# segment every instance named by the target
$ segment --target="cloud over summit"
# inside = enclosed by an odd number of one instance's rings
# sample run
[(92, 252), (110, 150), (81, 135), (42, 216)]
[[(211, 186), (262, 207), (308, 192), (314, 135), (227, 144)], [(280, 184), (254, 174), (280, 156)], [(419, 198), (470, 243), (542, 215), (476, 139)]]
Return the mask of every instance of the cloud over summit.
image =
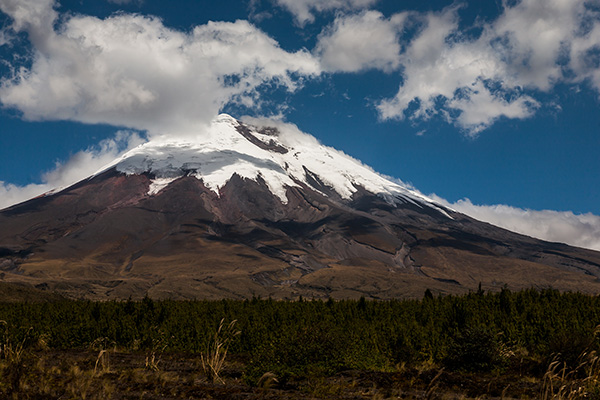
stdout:
[(0, 0), (0, 9), (14, 19), (13, 30), (27, 32), (34, 48), (31, 66), (15, 68), (12, 79), (5, 79), (0, 87), (0, 100), (4, 106), (18, 109), (29, 120), (71, 120), (89, 123), (102, 123), (164, 133), (184, 133), (210, 121), (226, 103), (237, 102), (252, 105), (257, 99), (257, 89), (264, 85), (274, 85), (292, 91), (296, 89), (300, 77), (320, 74), (319, 62), (307, 51), (287, 52), (273, 39), (247, 21), (213, 22), (194, 27), (189, 33), (167, 28), (159, 18), (120, 13), (104, 19), (81, 15), (66, 16), (58, 22), (53, 1), (21, 0)]

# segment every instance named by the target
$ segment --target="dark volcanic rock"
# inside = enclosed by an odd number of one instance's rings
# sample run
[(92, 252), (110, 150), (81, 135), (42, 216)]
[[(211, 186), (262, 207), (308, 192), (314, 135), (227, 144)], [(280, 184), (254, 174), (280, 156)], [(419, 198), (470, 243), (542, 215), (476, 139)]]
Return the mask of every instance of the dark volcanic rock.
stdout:
[(205, 187), (201, 180), (187, 176), (181, 177), (153, 196), (147, 194), (151, 177), (147, 175), (123, 175), (113, 169), (55, 195), (34, 199), (0, 212), (0, 279), (5, 282), (22, 283), (72, 296), (98, 299), (140, 297), (147, 293), (156, 297), (191, 298), (250, 297), (256, 295), (280, 298), (307, 297), (355, 297), (388, 298), (420, 296), (426, 288), (441, 293), (457, 293), (475, 289), (481, 281), (483, 289), (538, 287), (553, 287), (564, 290), (599, 291), (600, 253), (537, 240), (513, 233), (450, 211), (451, 219), (434, 208), (418, 206), (409, 202), (392, 205), (372, 194), (360, 190), (349, 202), (331, 199), (307, 187), (288, 187), (288, 203), (284, 204), (270, 192), (265, 183), (233, 176), (218, 195)]
[(0, 211), (0, 282), (19, 284), (76, 297), (102, 299), (150, 296), (180, 298), (317, 297), (353, 298), (362, 296), (373, 298), (421, 297), (427, 288), (436, 293), (458, 293), (476, 289), (480, 285), (485, 289), (544, 287), (600, 293), (600, 253), (521, 236), (448, 210), (405, 186), (390, 181), (342, 153), (319, 144), (314, 138), (281, 124), (279, 128), (246, 126), (228, 115), (221, 115), (195, 140), (148, 142), (127, 153), (104, 171), (55, 194), (39, 197)]

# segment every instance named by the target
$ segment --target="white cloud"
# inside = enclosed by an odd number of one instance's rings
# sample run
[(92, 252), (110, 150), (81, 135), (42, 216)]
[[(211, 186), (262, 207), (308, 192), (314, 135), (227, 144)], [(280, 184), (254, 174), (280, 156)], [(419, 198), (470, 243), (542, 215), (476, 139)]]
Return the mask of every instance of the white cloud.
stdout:
[(189, 33), (166, 28), (159, 19), (129, 14), (119, 14), (103, 19), (81, 15), (65, 16), (57, 28), (52, 25), (58, 20), (51, 1), (41, 3), (36, 0), (0, 0), (0, 9), (14, 19), (14, 30), (28, 32), (35, 51), (31, 67), (16, 69), (12, 78), (4, 80), (0, 88), (0, 100), (4, 106), (21, 110), (25, 119), (37, 120), (51, 119), (110, 124), (161, 133), (184, 133), (197, 130), (198, 125), (207, 124), (225, 104), (236, 101), (251, 107), (260, 100), (257, 90), (267, 85), (275, 85), (291, 91), (296, 89), (302, 77), (320, 73), (319, 62), (306, 50), (291, 53), (281, 49), (276, 41), (246, 21), (226, 22), (212, 22), (196, 27)]
[(306, 23), (310, 23), (314, 22), (315, 18), (314, 14), (328, 11), (339, 10), (357, 10), (369, 7), (375, 4), (379, 0), (274, 0), (278, 5), (286, 9), (293, 14), (297, 24), (303, 27)]
[[(530, 116), (538, 103), (530, 97), (519, 94), (509, 101), (505, 97), (510, 91), (515, 91), (516, 87), (508, 85), (506, 64), (502, 61), (497, 52), (483, 40), (471, 41), (461, 38), (449, 40), (453, 35), (458, 35), (458, 19), (457, 8), (450, 8), (440, 13), (430, 13), (422, 17), (424, 28), (410, 44), (401, 59), (404, 67), (404, 81), (396, 96), (380, 103), (378, 109), (383, 119), (397, 118), (404, 119), (406, 114), (412, 119), (427, 119), (441, 110), (446, 110), (445, 116), (472, 135), (486, 128), (502, 115), (511, 118), (524, 118)], [(414, 110), (408, 111), (411, 105), (415, 105)]]
[[(380, 102), (377, 106), (381, 119), (427, 119), (438, 113), (473, 137), (501, 118), (524, 119), (534, 114), (542, 105), (537, 95), (552, 88), (558, 82), (577, 83), (588, 82), (600, 91), (600, 24), (598, 14), (582, 0), (522, 0), (516, 4), (505, 2), (501, 15), (494, 21), (476, 24), (481, 33), (474, 36), (464, 36), (459, 30), (459, 6), (452, 6), (440, 12), (397, 14), (387, 18), (377, 11), (365, 11), (349, 15), (339, 14), (333, 23), (320, 34), (313, 55), (305, 50), (290, 52), (283, 50), (276, 41), (246, 21), (208, 23), (185, 32), (167, 28), (160, 19), (128, 14), (119, 14), (103, 19), (79, 15), (64, 15), (59, 19), (52, 0), (0, 0), (0, 9), (13, 18), (12, 33), (26, 30), (34, 47), (34, 55), (30, 69), (14, 67), (12, 78), (3, 80), (0, 86), (0, 101), (4, 106), (19, 109), (26, 119), (67, 119), (90, 123), (107, 123), (164, 133), (196, 130), (198, 125), (206, 124), (228, 103), (235, 102), (250, 108), (258, 108), (264, 100), (259, 91), (274, 85), (293, 92), (305, 77), (316, 77), (324, 70), (332, 72), (357, 72), (372, 68), (403, 75), (403, 81), (396, 95)], [(292, 11), (300, 23), (312, 22), (315, 13), (335, 10), (354, 11), (376, 4), (376, 0), (277, 0), (278, 4)]]
[(137, 132), (120, 130), (112, 138), (101, 141), (98, 145), (78, 152), (65, 162), (57, 162), (55, 168), (43, 174), (41, 178), (42, 183), (34, 183), (24, 186), (20, 186), (0, 181), (0, 209), (19, 203), (57, 188), (64, 188), (90, 176), (122, 154), (144, 142)]
[(548, 241), (565, 243), (571, 245), (600, 251), (600, 216), (589, 213), (583, 214), (575, 214), (569, 211), (562, 212), (547, 210), (538, 211), (518, 208), (505, 205), (475, 205), (468, 198), (452, 203), (435, 195), (429, 195), (434, 199), (444, 205), (479, 220), (519, 233)]
[(527, 95), (520, 95), (513, 100), (508, 100), (500, 96), (491, 93), (481, 81), (476, 81), (466, 92), (463, 96), (459, 98), (455, 97), (447, 103), (448, 108), (460, 111), (459, 115), (455, 118), (455, 123), (466, 131), (470, 136), (474, 136), (489, 126), (501, 116), (508, 118), (519, 119), (523, 119), (531, 116), (540, 106), (539, 102)]
[(366, 11), (357, 15), (343, 16), (338, 16), (330, 27), (324, 30), (319, 36), (315, 52), (320, 58), (323, 68), (331, 71), (354, 72), (371, 68), (380, 69), (389, 72), (399, 67), (400, 46), (397, 37), (404, 24), (407, 13), (397, 14), (387, 20), (379, 11)]
[(536, 92), (549, 91), (559, 82), (576, 83), (588, 80), (600, 91), (600, 45), (600, 21), (598, 12), (587, 6), (585, 0), (523, 0), (512, 5), (505, 1), (503, 12), (495, 21), (480, 24), (481, 35), (466, 38), (459, 30), (458, 7), (450, 7), (441, 12), (416, 15), (414, 20), (422, 26), (416, 36), (405, 44), (407, 49), (400, 57), (404, 81), (393, 98), (382, 101), (377, 107), (382, 119), (427, 119), (439, 112), (471, 135), (475, 135), (501, 117), (521, 119), (530, 117), (541, 104), (536, 98)]
[(16, 31), (29, 31), (36, 41), (41, 34), (52, 29), (52, 25), (58, 14), (53, 10), (54, 0), (25, 0), (21, 1), (13, 0), (0, 0), (0, 10), (8, 15), (13, 19), (12, 28)]
[(581, 25), (582, 19), (586, 12), (585, 4), (586, 0), (524, 0), (511, 7), (505, 6), (503, 14), (491, 25), (487, 27), (488, 33), (482, 38), (489, 42), (500, 41), (497, 48), (503, 50), (507, 67), (515, 79), (514, 83), (543, 90), (549, 90), (555, 82), (562, 79), (561, 67), (559, 61), (565, 48), (574, 40)]
[(600, 91), (600, 23), (595, 23), (592, 29), (578, 37), (571, 43), (570, 56), (571, 61), (569, 65), (575, 76), (573, 80), (577, 82), (588, 80), (596, 90)]

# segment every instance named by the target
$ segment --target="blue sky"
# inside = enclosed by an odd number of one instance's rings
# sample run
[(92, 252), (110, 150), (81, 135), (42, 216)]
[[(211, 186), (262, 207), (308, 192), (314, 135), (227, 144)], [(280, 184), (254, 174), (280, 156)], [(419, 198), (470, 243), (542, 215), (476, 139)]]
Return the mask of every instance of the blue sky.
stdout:
[(186, 134), (211, 120), (218, 112), (285, 119), (327, 144), (352, 155), (382, 173), (414, 185), (418, 190), (470, 215), (532, 236), (600, 249), (600, 101), (600, 2), (579, 0), (464, 1), (325, 0), (165, 1), (143, 0), (0, 0), (0, 208), (77, 180), (154, 134)]

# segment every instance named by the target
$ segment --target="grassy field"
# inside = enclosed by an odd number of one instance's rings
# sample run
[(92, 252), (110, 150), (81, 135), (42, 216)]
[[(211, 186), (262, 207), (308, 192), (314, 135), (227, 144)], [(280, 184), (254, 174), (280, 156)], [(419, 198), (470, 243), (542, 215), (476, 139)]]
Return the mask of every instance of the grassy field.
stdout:
[(121, 301), (101, 302), (57, 300), (36, 303), (22, 302), (0, 304), (0, 398), (29, 399), (267, 399), (384, 399), (388, 398), (425, 399), (502, 399), (600, 399), (600, 365), (597, 354), (600, 344), (597, 327), (600, 323), (600, 298), (576, 293), (561, 293), (552, 290), (512, 292), (505, 290), (499, 293), (476, 292), (463, 296), (433, 297), (428, 291), (422, 301), (307, 301), (283, 302), (266, 299), (207, 301)]
[(101, 354), (88, 350), (30, 351), (18, 365), (4, 361), (2, 365), (3, 381), (1, 398), (26, 399), (250, 399), (464, 399), (522, 398), (539, 399), (543, 382), (535, 378), (503, 373), (470, 373), (449, 371), (432, 364), (426, 364), (416, 367), (399, 366), (395, 371), (344, 370), (331, 375), (299, 377), (281, 383), (274, 375), (267, 373), (254, 385), (249, 385), (244, 378), (247, 360), (234, 355), (228, 358), (220, 374), (221, 380), (215, 381), (203, 370), (200, 357), (186, 353), (166, 353), (155, 355), (152, 363), (152, 353), (111, 350)]

